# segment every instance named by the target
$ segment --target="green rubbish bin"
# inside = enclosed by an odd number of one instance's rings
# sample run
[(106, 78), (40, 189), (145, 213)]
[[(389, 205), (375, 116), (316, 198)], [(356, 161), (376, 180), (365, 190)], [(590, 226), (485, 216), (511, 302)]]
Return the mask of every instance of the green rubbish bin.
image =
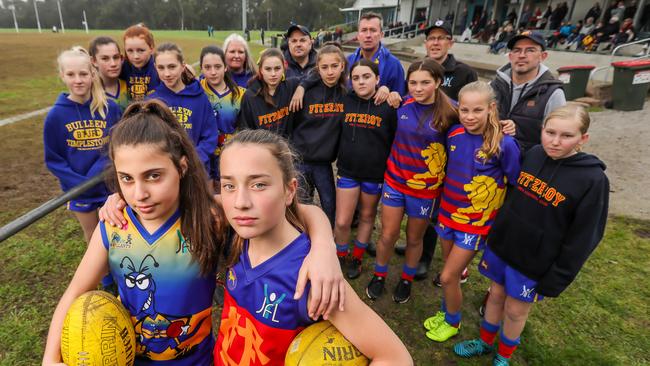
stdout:
[(276, 48), (278, 47), (278, 37), (276, 36), (271, 36), (271, 47)]
[(577, 65), (573, 66), (565, 66), (561, 67), (557, 70), (559, 75), (558, 79), (564, 83), (564, 92), (567, 100), (573, 100), (579, 98), (584, 97), (590, 74), (590, 72), (596, 67), (593, 65)]
[(647, 96), (650, 85), (650, 60), (635, 60), (631, 61), (623, 61), (615, 62), (611, 64), (614, 68), (614, 72), (612, 92), (613, 96), (613, 109), (625, 111), (639, 110), (643, 109), (644, 102)]

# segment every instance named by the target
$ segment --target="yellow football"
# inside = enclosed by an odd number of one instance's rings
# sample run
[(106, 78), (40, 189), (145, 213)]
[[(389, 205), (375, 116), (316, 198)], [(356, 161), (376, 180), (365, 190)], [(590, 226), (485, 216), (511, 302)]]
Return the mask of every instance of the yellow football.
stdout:
[(321, 321), (308, 327), (298, 334), (289, 347), (285, 359), (285, 366), (364, 366), (369, 364), (369, 360), (353, 345), (328, 321)]
[(105, 291), (90, 291), (77, 298), (70, 307), (65, 318), (61, 336), (61, 353), (65, 364), (69, 366), (94, 366), (105, 365), (130, 366), (134, 364), (136, 348), (135, 333), (129, 314), (118, 299)]

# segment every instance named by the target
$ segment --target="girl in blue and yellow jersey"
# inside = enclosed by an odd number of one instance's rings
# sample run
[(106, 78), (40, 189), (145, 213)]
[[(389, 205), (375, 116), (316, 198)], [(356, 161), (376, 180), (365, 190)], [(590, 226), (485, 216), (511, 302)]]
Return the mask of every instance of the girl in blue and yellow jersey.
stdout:
[(505, 197), (507, 183), (515, 184), (520, 168), (520, 150), (513, 137), (503, 134), (498, 116), (494, 92), (488, 83), (476, 81), (465, 86), (459, 92), (459, 117), (461, 124), (452, 127), (447, 136), (447, 169), (436, 228), (440, 239), (445, 263), (440, 277), (444, 295), (441, 304), (441, 311), (425, 321), (424, 325), (427, 330), (426, 336), (434, 341), (443, 342), (458, 333), (461, 321), (462, 292), (460, 286), (461, 274), (479, 250), (485, 247), (485, 239)]
[(401, 279), (394, 291), (393, 300), (398, 303), (406, 303), (410, 298), (412, 282), (422, 250), (423, 235), (431, 217), (434, 204), (440, 193), (447, 159), (445, 149), (445, 134), (448, 129), (457, 119), (457, 114), (449, 99), (439, 87), (444, 78), (444, 69), (432, 59), (412, 63), (407, 72), (407, 85), (412, 99), (408, 100), (397, 111), (398, 118), (397, 129), (388, 160), (382, 196), (382, 233), (377, 245), (375, 272), (366, 290), (368, 297), (376, 299), (383, 294), (388, 268), (388, 263), (395, 243), (399, 236), (404, 212), (408, 217), (406, 232), (407, 247)]
[(119, 78), (121, 71), (123, 59), (119, 46), (116, 41), (109, 37), (102, 36), (94, 38), (90, 43), (89, 52), (93, 66), (97, 69), (104, 90), (107, 96), (118, 104), (122, 112), (126, 109), (130, 100), (126, 81)]
[(337, 157), (336, 204), (336, 216), (334, 232), (339, 257), (347, 256), (354, 212), (357, 205), (359, 209), (359, 221), (352, 255), (347, 264), (346, 274), (349, 279), (357, 278), (361, 273), (361, 263), (373, 230), (379, 200), (381, 196), (383, 179), (386, 168), (386, 161), (389, 155), (397, 126), (397, 112), (387, 103), (375, 104), (374, 100), (379, 80), (379, 67), (373, 62), (362, 58), (350, 67), (350, 77), (353, 91), (349, 92), (343, 100), (345, 114), (342, 124)]
[(200, 158), (206, 168), (206, 172), (210, 171), (210, 161), (217, 146), (218, 135), (217, 130), (217, 123), (210, 103), (200, 84), (186, 67), (181, 49), (177, 45), (170, 43), (164, 43), (158, 47), (155, 54), (156, 68), (162, 82), (154, 92), (147, 96), (147, 99), (158, 99), (166, 103), (177, 118), (179, 123), (183, 126), (195, 145)]
[[(43, 359), (43, 365), (61, 364), (61, 331), (68, 308), (78, 296), (94, 288), (105, 273), (109, 272), (117, 285), (120, 300), (130, 314), (136, 334), (136, 365), (181, 366), (211, 365), (214, 340), (212, 332), (212, 299), (216, 284), (216, 270), (227, 228), (224, 216), (206, 183), (208, 179), (196, 150), (174, 114), (161, 101), (152, 100), (144, 102), (136, 102), (127, 108), (124, 117), (113, 130), (109, 151), (110, 163), (109, 183), (129, 205), (117, 213), (122, 216), (119, 228), (102, 221), (95, 230), (85, 254), (53, 315)], [(319, 260), (306, 260), (300, 283), (307, 283), (304, 273), (309, 273), (312, 281), (311, 296), (319, 298), (321, 293), (336, 292), (336, 298), (326, 296), (326, 302), (333, 306), (342, 306), (338, 301), (340, 270), (332, 249), (330, 225), (323, 225), (326, 216), (317, 209), (301, 207), (301, 214), (316, 237), (328, 240), (315, 240), (308, 258), (315, 257)], [(327, 306), (317, 300), (310, 303), (310, 316), (318, 318)], [(324, 285), (323, 280), (335, 282), (330, 286)], [(115, 205), (107, 210), (114, 214)], [(303, 285), (297, 296), (301, 296)]]
[(263, 51), (260, 57), (257, 77), (249, 84), (242, 101), (238, 124), (239, 129), (265, 129), (270, 130), (284, 137), (289, 137), (291, 133), (291, 128), (294, 115), (289, 109), (291, 99), (299, 83), (299, 79), (285, 79), (284, 75), (285, 69), (285, 62), (282, 52), (275, 48), (270, 48)]
[(225, 60), (227, 67), (227, 72), (238, 85), (244, 88), (248, 88), (248, 85), (252, 78), (256, 76), (257, 68), (252, 56), (250, 49), (247, 42), (240, 34), (232, 33), (224, 40), (223, 47), (226, 55)]
[[(299, 268), (309, 252), (311, 243), (297, 214), (297, 178), (296, 161), (286, 140), (271, 132), (260, 130), (247, 130), (239, 133), (224, 146), (221, 159), (221, 194), (225, 215), (237, 234), (230, 254), (225, 297), (214, 355), (214, 365), (283, 365), (286, 359), (299, 359), (300, 355), (288, 349), (295, 336), (305, 327), (316, 321), (307, 315), (307, 295), (298, 298), (289, 296), (298, 281)], [(326, 318), (355, 346), (376, 364), (412, 366), (413, 362), (404, 345), (390, 328), (358, 296), (349, 284), (342, 282), (346, 303), (345, 311), (335, 310)], [(360, 356), (349, 353), (353, 360)]]
[[(57, 60), (60, 76), (68, 89), (68, 93), (61, 93), (52, 109), (48, 113), (44, 122), (44, 153), (46, 166), (59, 180), (62, 190), (67, 191), (93, 177), (102, 173), (107, 163), (103, 149), (109, 140), (110, 129), (120, 118), (120, 108), (111, 100), (107, 99), (96, 71), (91, 64), (91, 58), (82, 47), (75, 47), (60, 54)], [(97, 210), (106, 200), (108, 191), (104, 183), (100, 183), (68, 203), (68, 209), (73, 212), (80, 223), (87, 242), (98, 222)]]
[(123, 38), (125, 50), (125, 59), (123, 63), (120, 78), (126, 82), (129, 98), (136, 101), (141, 101), (149, 94), (155, 90), (160, 83), (160, 79), (155, 67), (153, 54), (155, 47), (154, 38), (149, 29), (142, 24), (137, 24), (126, 29)]
[(226, 141), (235, 133), (238, 115), (241, 107), (241, 103), (245, 90), (237, 85), (226, 70), (225, 55), (222, 49), (216, 46), (208, 46), (202, 49), (200, 56), (200, 65), (202, 76), (200, 83), (211, 104), (216, 120), (218, 132), (218, 143), (217, 148), (212, 156), (210, 171), (210, 177), (217, 181), (219, 176), (218, 167), (220, 151)]

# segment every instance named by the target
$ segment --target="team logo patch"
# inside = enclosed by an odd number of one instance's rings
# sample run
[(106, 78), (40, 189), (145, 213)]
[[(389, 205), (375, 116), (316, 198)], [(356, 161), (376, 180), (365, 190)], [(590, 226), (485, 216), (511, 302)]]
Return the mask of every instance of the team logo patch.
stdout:
[(237, 278), (235, 273), (233, 269), (231, 267), (228, 271), (226, 282), (226, 284), (229, 290), (233, 290), (236, 288), (237, 284)]
[(441, 26), (445, 23), (444, 22), (443, 20), (438, 20), (434, 23), (436, 27), (437, 26)]
[(260, 315), (265, 319), (269, 319), (273, 322), (277, 323), (279, 322), (276, 318), (277, 309), (281, 302), (285, 299), (286, 295), (284, 292), (279, 297), (274, 291), (269, 294), (268, 289), (268, 284), (264, 282), (264, 299), (262, 304), (260, 308), (255, 312)]

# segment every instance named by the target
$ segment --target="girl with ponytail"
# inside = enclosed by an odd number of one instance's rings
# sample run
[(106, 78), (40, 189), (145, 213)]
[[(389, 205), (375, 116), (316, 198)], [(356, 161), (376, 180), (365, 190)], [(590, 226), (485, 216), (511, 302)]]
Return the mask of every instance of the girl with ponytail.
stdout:
[[(61, 93), (44, 121), (44, 140), (45, 162), (48, 169), (58, 178), (63, 191), (67, 191), (93, 177), (102, 173), (107, 162), (102, 148), (108, 143), (110, 129), (120, 118), (120, 108), (115, 102), (107, 99), (97, 72), (91, 63), (91, 59), (87, 51), (81, 47), (76, 46), (61, 53), (57, 60), (60, 77), (68, 89), (68, 92)], [(73, 212), (81, 225), (87, 243), (98, 221), (97, 210), (105, 201), (108, 194), (105, 184), (99, 184), (68, 203), (68, 209)]]
[(458, 333), (461, 321), (462, 292), (460, 287), (461, 275), (476, 253), (485, 247), (485, 240), (494, 219), (505, 198), (507, 183), (515, 184), (520, 170), (520, 150), (513, 137), (504, 134), (498, 117), (495, 94), (488, 83), (477, 81), (466, 85), (459, 91), (459, 117), (461, 124), (452, 127), (447, 134), (447, 168), (436, 229), (441, 242), (444, 264), (440, 277), (443, 290), (441, 309), (438, 313), (424, 322), (427, 337), (438, 342), (443, 342)]
[(217, 122), (210, 102), (203, 89), (185, 63), (182, 51), (175, 43), (164, 43), (157, 47), (154, 57), (155, 65), (161, 84), (146, 99), (158, 99), (164, 102), (170, 109), (196, 146), (198, 154), (207, 172), (209, 172), (211, 159), (217, 146), (218, 133), (217, 128)]

